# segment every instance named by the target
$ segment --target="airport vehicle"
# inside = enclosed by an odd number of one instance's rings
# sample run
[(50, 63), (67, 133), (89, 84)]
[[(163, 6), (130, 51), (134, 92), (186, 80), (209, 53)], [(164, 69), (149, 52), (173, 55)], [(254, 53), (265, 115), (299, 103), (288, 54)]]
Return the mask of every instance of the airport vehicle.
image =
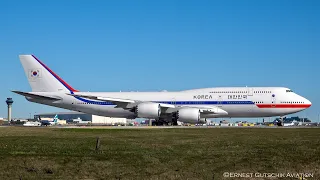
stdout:
[(171, 121), (175, 124), (179, 121), (187, 123), (205, 123), (207, 118), (230, 117), (260, 117), (283, 116), (301, 111), (311, 106), (311, 102), (307, 99), (297, 94), (290, 89), (285, 87), (229, 87), (207, 88), (170, 92), (165, 91), (163, 92), (81, 92), (73, 88), (62, 79), (41, 61), (33, 55), (20, 55), (19, 57), (32, 90), (31, 92), (13, 91), (15, 93), (25, 96), (28, 101), (61, 108), (108, 117), (116, 117), (133, 119), (136, 118), (147, 118), (156, 119), (157, 122), (164, 121), (170, 122)]
[[(293, 122), (289, 122), (291, 123), (288, 122), (285, 122), (284, 124), (283, 122), (283, 126), (294, 126), (297, 125)], [(298, 123), (297, 122), (297, 124), (298, 124)]]
[(38, 127), (42, 125), (40, 122), (36, 122), (28, 121), (29, 122), (25, 122), (23, 125), (23, 126), (32, 127)]

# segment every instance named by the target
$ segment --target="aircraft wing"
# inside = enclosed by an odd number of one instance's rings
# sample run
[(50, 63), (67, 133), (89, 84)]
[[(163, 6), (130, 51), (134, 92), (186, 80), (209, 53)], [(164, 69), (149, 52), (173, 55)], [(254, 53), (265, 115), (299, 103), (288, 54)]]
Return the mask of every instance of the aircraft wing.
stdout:
[[(88, 99), (97, 100), (101, 101), (110, 102), (116, 105), (117, 105), (116, 108), (120, 108), (129, 109), (135, 106), (136, 105), (147, 101), (142, 101), (126, 99), (122, 99), (109, 97), (104, 97), (81, 94), (78, 94), (78, 93), (76, 94), (67, 94), (69, 95), (77, 97), (87, 98)], [(173, 108), (176, 106), (168, 104), (160, 103), (160, 106), (163, 108)]]
[[(69, 95), (77, 97), (87, 98), (88, 99), (97, 100), (101, 101), (110, 102), (118, 106), (115, 107), (117, 108), (129, 109), (141, 103), (147, 102), (145, 101), (141, 101), (128, 99), (124, 99), (108, 97), (103, 97), (90, 95), (82, 94), (76, 93), (78, 94), (67, 94)], [(186, 108), (196, 108), (201, 110), (199, 111), (203, 114), (228, 114), (227, 112), (220, 108), (215, 106), (205, 106), (201, 107), (187, 106), (176, 106), (172, 104), (159, 103), (161, 107), (164, 110), (161, 112), (164, 112), (168, 113), (173, 112), (179, 109)]]
[(61, 98), (57, 97), (50, 96), (37, 94), (33, 93), (18, 91), (11, 91), (17, 94), (22, 95), (26, 97), (29, 97), (37, 99), (51, 100), (54, 101), (61, 100)]
[(97, 100), (116, 103), (118, 102), (125, 103), (134, 103), (137, 101), (126, 99), (122, 99), (107, 97), (94, 96), (90, 95), (76, 94), (67, 94), (69, 95), (77, 97), (87, 98), (88, 99)]

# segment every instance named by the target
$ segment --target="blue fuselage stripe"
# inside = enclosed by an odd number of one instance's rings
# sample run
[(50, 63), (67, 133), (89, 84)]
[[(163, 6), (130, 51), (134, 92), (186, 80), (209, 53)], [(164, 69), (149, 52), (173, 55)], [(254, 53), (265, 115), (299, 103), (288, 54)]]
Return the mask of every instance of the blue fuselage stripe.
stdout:
[[(242, 105), (255, 104), (251, 101), (153, 101), (151, 102), (158, 103), (168, 104), (179, 105)], [(102, 105), (116, 105), (112, 103), (111, 102), (97, 101), (88, 100), (80, 97), (74, 97), (77, 99), (85, 103), (91, 104)]]

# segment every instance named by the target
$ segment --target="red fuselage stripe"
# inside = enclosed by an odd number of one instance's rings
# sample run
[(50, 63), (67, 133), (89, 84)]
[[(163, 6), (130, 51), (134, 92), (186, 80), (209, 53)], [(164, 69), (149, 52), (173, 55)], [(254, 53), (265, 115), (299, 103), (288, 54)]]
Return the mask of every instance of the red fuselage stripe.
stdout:
[(262, 108), (308, 108), (312, 105), (310, 104), (256, 104), (257, 107)]

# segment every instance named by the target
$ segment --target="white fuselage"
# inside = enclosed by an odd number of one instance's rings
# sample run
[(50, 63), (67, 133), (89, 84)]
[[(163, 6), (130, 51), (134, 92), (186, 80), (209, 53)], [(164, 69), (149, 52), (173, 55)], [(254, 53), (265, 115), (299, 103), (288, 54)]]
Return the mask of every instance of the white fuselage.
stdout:
[[(201, 118), (232, 117), (260, 117), (283, 116), (301, 111), (311, 106), (311, 102), (305, 98), (293, 92), (289, 88), (279, 87), (226, 87), (224, 88), (210, 88), (189, 90), (185, 91), (169, 92), (86, 92), (80, 92), (83, 94), (106, 97), (136, 100), (138, 101), (157, 102), (179, 106), (204, 107), (217, 107), (223, 109), (228, 113), (227, 115), (209, 114), (201, 115)], [(31, 92), (40, 95), (48, 95), (60, 98), (62, 99), (55, 102), (27, 97), (28, 100), (34, 102), (62, 108), (87, 113), (110, 117), (136, 118), (135, 113), (121, 108), (115, 108), (115, 105), (109, 102), (94, 100), (67, 95), (67, 93), (61, 92)], [(78, 92), (70, 92), (76, 94)]]

